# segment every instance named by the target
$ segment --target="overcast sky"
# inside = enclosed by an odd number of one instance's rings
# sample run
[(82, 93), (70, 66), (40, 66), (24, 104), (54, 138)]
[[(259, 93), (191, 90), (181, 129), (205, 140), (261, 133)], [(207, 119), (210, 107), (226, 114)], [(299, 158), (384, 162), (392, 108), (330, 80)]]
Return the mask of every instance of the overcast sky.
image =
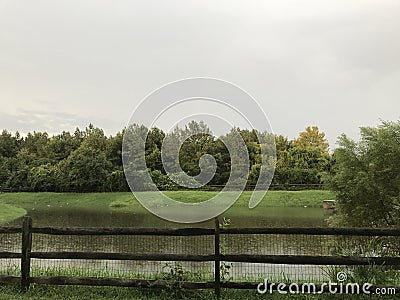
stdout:
[(382, 120), (397, 120), (400, 116), (400, 0), (314, 1), (231, 1), (182, 0), (178, 1), (53, 1), (0, 1), (0, 128), (24, 133), (35, 130), (56, 133), (66, 130), (73, 131), (76, 126), (83, 128), (90, 123), (104, 129), (107, 134), (114, 134), (126, 125), (134, 108), (150, 92), (169, 82), (189, 77), (212, 77), (229, 81), (243, 88), (257, 100), (268, 115), (274, 132), (293, 138), (308, 125), (316, 125), (326, 133), (332, 148), (341, 132), (357, 139), (359, 126), (375, 126)]

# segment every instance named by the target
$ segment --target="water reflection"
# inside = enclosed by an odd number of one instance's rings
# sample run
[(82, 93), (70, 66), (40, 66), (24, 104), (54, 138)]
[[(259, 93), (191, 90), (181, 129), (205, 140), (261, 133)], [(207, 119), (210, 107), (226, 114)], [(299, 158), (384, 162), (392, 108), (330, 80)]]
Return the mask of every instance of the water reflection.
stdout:
[[(75, 227), (135, 227), (139, 228), (148, 227), (166, 228), (187, 227), (198, 227), (213, 228), (215, 222), (209, 221), (193, 224), (183, 224), (171, 222), (162, 219), (149, 213), (122, 212), (117, 210), (109, 211), (94, 211), (78, 209), (64, 209), (52, 208), (44, 210), (32, 210), (28, 211), (28, 216), (32, 217), (34, 226)], [(249, 210), (246, 208), (232, 209), (228, 211), (222, 216), (231, 219), (231, 227), (322, 227), (326, 226), (325, 218), (323, 209), (319, 208), (285, 207), (272, 207), (266, 208), (250, 210), (244, 214), (242, 210)], [(18, 219), (8, 224), (15, 225), (21, 225), (21, 219)]]
[[(35, 234), (33, 238), (33, 251), (80, 251), (103, 252), (136, 253), (155, 253), (212, 254), (214, 247), (214, 236), (184, 237), (138, 236), (54, 236)], [(44, 211), (32, 210), (27, 214), (33, 218), (33, 226), (76, 227), (149, 227), (165, 228), (172, 227), (200, 227), (213, 228), (215, 222), (211, 221), (191, 225), (168, 222), (148, 213), (131, 213), (115, 211), (109, 212), (98, 212), (70, 209), (66, 210), (51, 209)], [(222, 235), (221, 239), (223, 251), (230, 254), (269, 254), (314, 255), (328, 255), (331, 241), (329, 237), (313, 236), (279, 235)], [(295, 208), (275, 207), (262, 210), (255, 209), (249, 212), (244, 216), (239, 210), (230, 210), (224, 216), (231, 219), (231, 227), (326, 227), (323, 210), (318, 208)], [(77, 260), (40, 260), (34, 259), (32, 263), (33, 267), (41, 272), (45, 269), (58, 269), (63, 267), (74, 268), (77, 273), (84, 274), (85, 270), (93, 273), (106, 270), (116, 276), (120, 273), (128, 272), (150, 276), (155, 273), (161, 273), (166, 262), (148, 262)], [(323, 278), (323, 272), (320, 267), (238, 263), (232, 263), (230, 274), (234, 279), (246, 277), (259, 278), (265, 277), (274, 278), (280, 278), (284, 275), (291, 279)], [(186, 262), (181, 265), (193, 271), (200, 271), (212, 276), (213, 268), (213, 263), (198, 263)], [(8, 242), (0, 245), (0, 251), (8, 251), (12, 248), (19, 249), (21, 240), (17, 237), (12, 242), (8, 234)], [(20, 225), (22, 220), (15, 220), (12, 225)], [(7, 250), (3, 248), (7, 245)], [(4, 268), (4, 259), (2, 264)]]

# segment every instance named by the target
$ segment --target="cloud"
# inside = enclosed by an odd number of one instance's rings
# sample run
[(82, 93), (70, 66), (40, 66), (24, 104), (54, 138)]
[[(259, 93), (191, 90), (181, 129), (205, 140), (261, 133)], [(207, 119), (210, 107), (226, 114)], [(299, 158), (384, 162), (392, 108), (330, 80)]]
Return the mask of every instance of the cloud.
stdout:
[(274, 131), (293, 138), (308, 125), (317, 125), (326, 132), (332, 146), (341, 132), (356, 137), (359, 125), (377, 125), (380, 119), (399, 119), (400, 41), (397, 31), (400, 27), (400, 1), (382, 0), (321, 1), (317, 0), (235, 1), (120, 1), (113, 3), (106, 1), (60, 1), (43, 0), (39, 2), (8, 1), (0, 11), (0, 77), (1, 127), (22, 131), (43, 130), (58, 132), (93, 123), (112, 135), (125, 126), (131, 113), (143, 97), (166, 83), (184, 78), (202, 76), (218, 78), (232, 82), (243, 88), (255, 97), (267, 113)]
[[(68, 113), (52, 111), (43, 111), (35, 110), (37, 111), (20, 110), (19, 112), (12, 114), (0, 112), (0, 128), (13, 132), (18, 131), (20, 134), (25, 135), (29, 132), (35, 131), (38, 132), (46, 132), (50, 134), (58, 134), (64, 131), (68, 131), (73, 132), (77, 127), (81, 129), (86, 127), (91, 123), (95, 126), (102, 128), (115, 128), (115, 125), (113, 121), (105, 119), (101, 119), (90, 117), (84, 117)], [(110, 132), (110, 130), (106, 130), (106, 134), (113, 135), (123, 128), (119, 128), (114, 132)]]

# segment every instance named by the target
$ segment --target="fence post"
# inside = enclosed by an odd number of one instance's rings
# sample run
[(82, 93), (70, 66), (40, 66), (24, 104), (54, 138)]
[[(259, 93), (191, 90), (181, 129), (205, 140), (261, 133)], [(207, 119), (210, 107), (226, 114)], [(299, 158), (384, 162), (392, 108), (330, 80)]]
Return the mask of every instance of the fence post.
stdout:
[(32, 234), (31, 230), (32, 226), (32, 219), (29, 217), (23, 217), (22, 234), (22, 248), (21, 271), (21, 292), (25, 292), (29, 290), (30, 264), (30, 256), (32, 244)]
[(214, 273), (215, 281), (215, 293), (216, 297), (220, 297), (221, 284), (220, 271), (220, 263), (221, 259), (220, 246), (220, 226), (218, 217), (216, 217), (215, 220), (215, 239), (214, 243), (215, 247), (215, 275)]

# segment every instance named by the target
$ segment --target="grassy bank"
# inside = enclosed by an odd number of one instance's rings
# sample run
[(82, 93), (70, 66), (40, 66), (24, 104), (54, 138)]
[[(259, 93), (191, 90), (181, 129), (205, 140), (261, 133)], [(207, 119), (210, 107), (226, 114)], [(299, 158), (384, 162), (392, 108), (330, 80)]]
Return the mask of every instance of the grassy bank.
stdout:
[[(47, 209), (68, 209), (89, 210), (93, 212), (102, 211), (116, 210), (139, 213), (146, 211), (135, 198), (131, 193), (5, 193), (0, 195), (0, 224), (16, 218), (26, 213), (26, 210), (39, 210), (44, 211)], [(317, 190), (308, 190), (306, 191), (269, 191), (259, 205), (259, 207), (322, 207), (323, 200), (330, 199), (334, 197), (333, 193), (329, 191)], [(215, 196), (219, 192), (189, 191), (166, 191), (166, 195), (178, 201), (191, 203), (205, 201)], [(233, 205), (232, 209), (247, 208), (251, 193), (250, 191), (245, 191), (241, 195), (237, 202)]]
[(27, 211), (24, 209), (20, 207), (17, 207), (7, 204), (0, 203), (0, 224), (3, 223), (7, 222), (20, 217), (26, 214)]
[[(302, 191), (268, 191), (259, 205), (261, 207), (302, 207), (306, 206), (311, 207), (322, 207), (323, 200), (332, 199), (334, 198), (334, 194), (330, 191), (322, 190), (306, 190)], [(219, 193), (217, 192), (202, 192), (180, 191), (169, 191), (164, 194), (180, 202), (202, 202)], [(232, 207), (247, 207), (252, 193), (251, 191), (243, 191), (238, 200)]]
[[(140, 207), (140, 204), (131, 193), (51, 193), (44, 192), (40, 193), (8, 193), (0, 194), (0, 204), (7, 204), (27, 209), (37, 208), (43, 208), (51, 206), (63, 207), (88, 208), (94, 210), (98, 209), (102, 210), (114, 207), (116, 208), (130, 206), (133, 208)], [(300, 207), (304, 206), (315, 207), (322, 207), (322, 201), (328, 199), (332, 199), (334, 196), (332, 192), (324, 190), (308, 190), (304, 191), (268, 191), (259, 206), (272, 207)], [(218, 194), (218, 192), (196, 191), (165, 191), (166, 195), (178, 201), (190, 203), (205, 201)], [(252, 191), (244, 191), (234, 206), (242, 206), (247, 207)]]
[[(0, 299), (5, 300), (47, 300), (60, 299), (67, 300), (90, 299), (107, 300), (105, 299), (126, 300), (142, 300), (146, 299), (153, 300), (163, 299), (167, 300), (171, 299), (216, 299), (212, 290), (179, 290), (179, 294), (175, 291), (168, 290), (150, 289), (111, 287), (95, 287), (73, 286), (48, 286), (32, 285), (29, 291), (25, 294), (20, 294), (18, 285), (0, 285)], [(221, 299), (250, 299), (273, 299), (277, 300), (298, 299), (306, 299), (310, 300), (327, 299), (337, 300), (348, 299), (360, 300), (375, 299), (393, 299), (398, 296), (392, 296), (388, 295), (382, 297), (370, 295), (333, 295), (329, 294), (315, 295), (281, 295), (275, 292), (273, 295), (267, 294), (259, 294), (254, 290), (222, 290)]]

